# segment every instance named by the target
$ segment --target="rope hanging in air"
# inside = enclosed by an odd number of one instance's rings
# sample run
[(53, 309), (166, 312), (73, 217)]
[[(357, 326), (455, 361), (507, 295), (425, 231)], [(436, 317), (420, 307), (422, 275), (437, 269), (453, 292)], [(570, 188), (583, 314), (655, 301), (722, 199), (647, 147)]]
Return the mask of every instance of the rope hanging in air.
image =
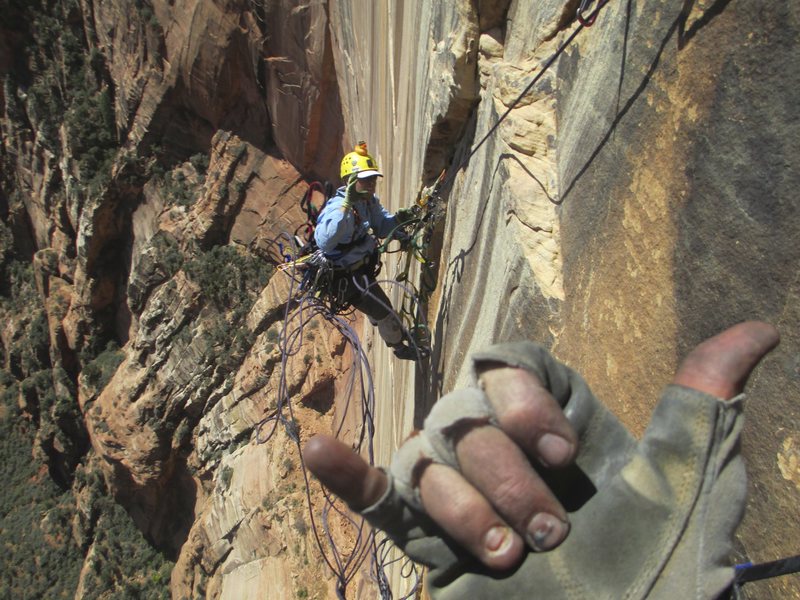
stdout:
[[(374, 464), (375, 399), (371, 368), (366, 353), (349, 321), (347, 313), (336, 312), (313, 285), (308, 285), (306, 264), (296, 237), (284, 234), (273, 244), (282, 263), (282, 272), (289, 276), (290, 283), (281, 332), (278, 337), (281, 359), (276, 405), (268, 415), (256, 425), (256, 443), (267, 443), (281, 426), (296, 446), (302, 469), (311, 530), (322, 559), (336, 578), (337, 597), (344, 600), (348, 587), (366, 560), (370, 558), (369, 573), (379, 590), (383, 600), (396, 598), (389, 586), (385, 570), (391, 564), (387, 549), (394, 546), (382, 533), (373, 531), (362, 518), (353, 516), (338, 499), (321, 487), (324, 503), (317, 515), (312, 507), (312, 483), (304, 462), (299, 427), (296, 420), (287, 378), (291, 362), (299, 357), (306, 329), (314, 318), (322, 319), (339, 332), (350, 347), (353, 358), (343, 396), (348, 399), (340, 419), (333, 429), (335, 438), (342, 435), (346, 423), (353, 425), (347, 414), (357, 409), (359, 422), (351, 443), (356, 452), (364, 455), (370, 464)], [(414, 598), (420, 586), (420, 574), (409, 559), (401, 557), (403, 576), (410, 580), (410, 591), (399, 600)], [(351, 534), (352, 548), (346, 553), (337, 545), (331, 530), (331, 518), (335, 516)]]

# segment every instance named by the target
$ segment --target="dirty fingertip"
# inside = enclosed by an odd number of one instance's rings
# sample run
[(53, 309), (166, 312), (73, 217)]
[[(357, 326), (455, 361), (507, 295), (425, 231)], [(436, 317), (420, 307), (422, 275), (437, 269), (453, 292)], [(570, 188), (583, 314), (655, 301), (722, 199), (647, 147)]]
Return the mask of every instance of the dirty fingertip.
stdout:
[(324, 435), (317, 435), (309, 440), (304, 447), (304, 462), (321, 483), (342, 499), (355, 510), (362, 510), (377, 501), (385, 491), (387, 484), (386, 475), (380, 470), (370, 466), (348, 446), (332, 437)]
[(521, 556), (523, 543), (520, 537), (509, 527), (503, 524), (499, 524), (490, 528), (486, 533), (483, 540), (484, 544), (482, 555), (483, 562), (488, 566), (495, 569), (506, 569), (515, 565)]
[(534, 516), (529, 523), (528, 530), (526, 535), (528, 544), (536, 551), (547, 551), (553, 549), (562, 543), (569, 533), (570, 527), (569, 523), (551, 514), (542, 512)]
[(540, 461), (547, 467), (560, 467), (569, 463), (572, 459), (575, 453), (576, 448), (575, 444), (560, 436), (552, 433), (545, 433), (538, 440), (536, 447)]

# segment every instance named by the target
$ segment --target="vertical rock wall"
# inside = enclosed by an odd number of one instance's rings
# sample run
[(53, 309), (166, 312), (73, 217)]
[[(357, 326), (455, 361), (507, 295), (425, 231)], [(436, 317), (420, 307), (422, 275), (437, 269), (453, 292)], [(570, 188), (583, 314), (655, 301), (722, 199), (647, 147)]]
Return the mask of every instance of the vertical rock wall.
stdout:
[[(800, 75), (797, 8), (787, 1), (759, 7), (742, 1), (669, 3), (653, 0), (608, 3), (593, 26), (584, 30), (464, 165), (464, 159), (576, 26), (574, 2), (420, 2), (411, 13), (399, 2), (374, 3), (357, 12), (346, 2), (330, 2), (349, 139), (366, 138), (388, 176), (382, 182), (383, 201), (394, 210), (409, 203), (445, 160), (452, 166), (437, 295), (429, 310), (435, 342), (431, 371), (415, 371), (376, 347), (378, 421), (383, 461), (439, 394), (469, 381), (467, 354), (489, 342), (525, 338), (537, 339), (586, 376), (594, 389), (635, 433), (642, 433), (659, 393), (683, 355), (697, 342), (743, 319), (763, 319), (780, 327), (784, 341), (752, 377), (744, 443), (751, 484), (747, 517), (739, 533), (742, 552), (754, 560), (770, 560), (795, 553), (800, 543), (797, 511), (800, 378), (797, 365), (800, 204), (792, 190), (798, 185), (798, 106), (791, 100)], [(796, 581), (786, 578), (752, 588), (753, 597), (785, 597), (799, 592)]]

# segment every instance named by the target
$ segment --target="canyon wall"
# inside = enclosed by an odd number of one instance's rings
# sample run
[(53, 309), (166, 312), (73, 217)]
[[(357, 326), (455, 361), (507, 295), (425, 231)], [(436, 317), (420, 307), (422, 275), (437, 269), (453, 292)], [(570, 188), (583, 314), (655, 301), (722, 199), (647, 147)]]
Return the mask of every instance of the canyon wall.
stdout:
[[(798, 425), (798, 312), (800, 204), (793, 190), (798, 182), (798, 110), (790, 98), (800, 75), (797, 7), (783, 1), (765, 8), (738, 1), (669, 3), (646, 1), (608, 3), (593, 26), (584, 29), (508, 114), (509, 107), (578, 26), (573, 17), (577, 2), (490, 2), (422, 3), (410, 12), (399, 2), (378, 3), (353, 15), (345, 3), (333, 3), (332, 21), (342, 29), (338, 66), (359, 87), (342, 90), (349, 137), (368, 137), (384, 168), (383, 197), (395, 209), (412, 202), (419, 184), (428, 184), (444, 164), (448, 164), (447, 212), (438, 260), (438, 288), (427, 313), (435, 341), (430, 369), (399, 365), (383, 352), (378, 363), (378, 422), (383, 461), (442, 393), (469, 382), (468, 355), (492, 341), (536, 339), (585, 376), (595, 391), (637, 435), (643, 431), (661, 388), (668, 382), (682, 356), (698, 342), (741, 320), (762, 319), (779, 327), (783, 341), (751, 378), (743, 445), (750, 481), (747, 515), (737, 537), (742, 555), (757, 562), (793, 555), (798, 545)], [(797, 580), (789, 577), (750, 586), (753, 597), (798, 597)]]
[[(41, 6), (1, 1), (0, 70), (2, 77), (2, 327), (4, 420), (15, 414), (35, 428), (33, 457), (74, 501), (69, 524), (83, 554), (76, 597), (109, 597), (142, 582), (123, 572), (101, 582), (103, 521), (86, 498), (93, 476), (128, 514), (149, 543), (169, 559), (169, 594), (174, 598), (335, 597), (338, 581), (322, 557), (306, 507), (325, 505), (318, 488), (306, 496), (299, 446), (314, 433), (335, 430), (355, 444), (366, 416), (352, 393), (361, 370), (352, 344), (322, 314), (286, 319), (291, 280), (277, 268), (292, 249), (290, 235), (308, 218), (300, 204), (312, 180), (336, 182), (341, 154), (365, 138), (384, 173), (378, 193), (391, 211), (407, 205), (444, 170), (442, 201), (446, 208), (427, 249), (437, 284), (423, 313), (432, 333), (432, 357), (417, 364), (396, 360), (367, 322), (348, 316), (368, 356), (374, 388), (375, 461), (383, 465), (441, 394), (470, 382), (468, 355), (492, 341), (537, 340), (585, 376), (596, 393), (638, 436), (681, 357), (699, 341), (743, 319), (763, 319), (779, 327), (783, 341), (751, 378), (743, 445), (750, 479), (748, 512), (738, 535), (739, 560), (765, 561), (795, 554), (800, 543), (800, 332), (800, 203), (797, 199), (800, 134), (798, 35), (800, 8), (784, 0), (764, 7), (740, 0), (629, 0), (605, 4), (591, 28), (578, 24), (578, 1), (482, 0), (429, 1), (139, 0), (42, 2)], [(750, 587), (753, 598), (800, 597), (798, 581), (788, 577)], [(379, 595), (367, 561), (347, 579), (347, 598)], [(385, 255), (381, 277), (395, 305), (402, 301), (397, 254)], [(334, 515), (329, 528), (344, 554), (357, 548), (352, 527)], [(412, 585), (397, 566), (388, 575), (396, 598)], [(16, 276), (24, 268), (34, 269), (27, 295)]]

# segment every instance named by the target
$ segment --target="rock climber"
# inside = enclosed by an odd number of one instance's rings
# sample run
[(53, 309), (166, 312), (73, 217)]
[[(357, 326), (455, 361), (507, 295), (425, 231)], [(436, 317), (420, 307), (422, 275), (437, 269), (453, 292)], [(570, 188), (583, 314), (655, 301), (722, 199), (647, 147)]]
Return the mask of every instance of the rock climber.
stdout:
[(476, 386), (451, 393), (437, 401), (422, 430), (402, 444), (387, 471), (372, 467), (338, 440), (327, 436), (313, 437), (305, 447), (305, 462), (318, 479), (377, 527), (386, 531), (413, 559), (430, 567), (427, 584), (432, 598), (520, 599), (613, 598), (717, 598), (729, 588), (735, 575), (730, 560), (733, 533), (744, 512), (746, 481), (738, 440), (742, 425), (743, 389), (751, 370), (779, 341), (777, 330), (764, 322), (742, 322), (700, 344), (688, 355), (665, 390), (642, 439), (637, 441), (593, 395), (580, 375), (554, 359), (544, 348), (530, 342), (498, 344), (472, 357)]
[(317, 218), (314, 236), (316, 243), (333, 268), (333, 290), (340, 299), (366, 314), (385, 342), (400, 359), (416, 360), (426, 350), (415, 347), (386, 294), (375, 280), (379, 262), (378, 242), (375, 237), (383, 239), (392, 236), (404, 242), (407, 237), (402, 226), (414, 218), (414, 209), (400, 209), (393, 215), (384, 208), (375, 192), (378, 178), (383, 176), (374, 158), (368, 153), (366, 143), (359, 141), (354, 150), (342, 158), (340, 174), (344, 184), (325, 204)]

